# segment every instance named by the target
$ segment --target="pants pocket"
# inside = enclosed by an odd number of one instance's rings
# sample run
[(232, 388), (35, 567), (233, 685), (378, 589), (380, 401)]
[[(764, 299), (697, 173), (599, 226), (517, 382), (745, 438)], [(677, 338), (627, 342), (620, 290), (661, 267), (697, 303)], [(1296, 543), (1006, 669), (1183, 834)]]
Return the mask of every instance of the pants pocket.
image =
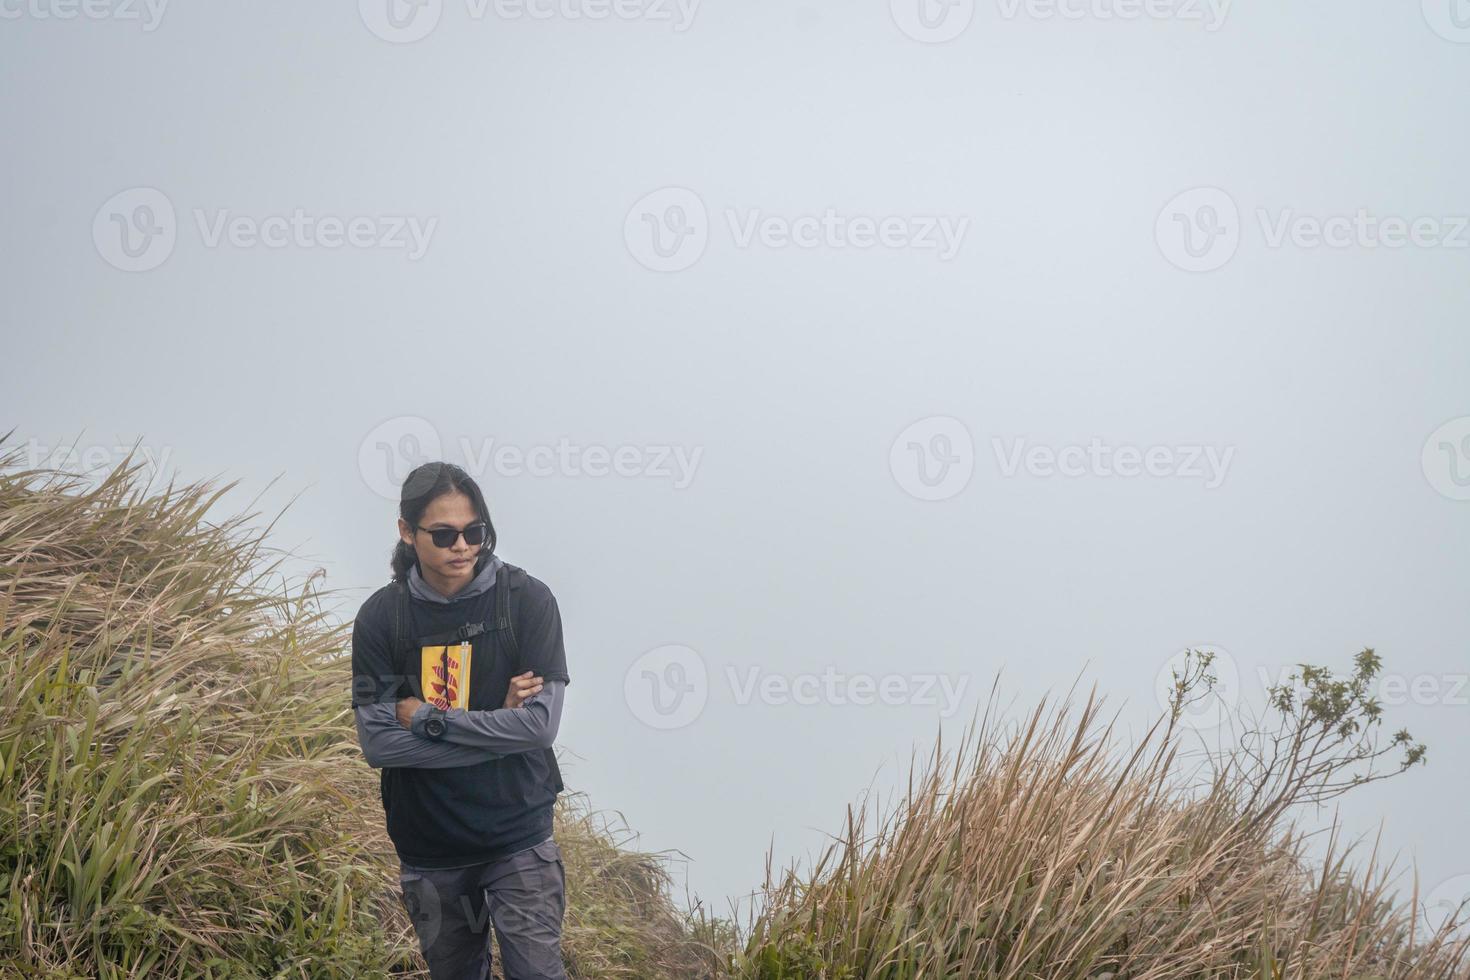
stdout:
[(510, 858), (487, 890), (506, 976), (515, 980), (560, 980), (566, 977), (560, 945), (562, 923), (565, 910), (564, 869), (559, 845), (553, 840), (547, 840)]

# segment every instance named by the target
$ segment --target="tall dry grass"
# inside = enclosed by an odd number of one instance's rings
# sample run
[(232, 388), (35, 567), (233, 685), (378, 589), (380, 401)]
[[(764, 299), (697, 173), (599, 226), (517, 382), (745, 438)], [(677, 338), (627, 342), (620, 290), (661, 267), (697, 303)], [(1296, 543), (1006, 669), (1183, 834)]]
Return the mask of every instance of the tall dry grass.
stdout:
[[(362, 761), (350, 716), (348, 627), (325, 614), (315, 576), (293, 583), (249, 514), (217, 522), (210, 515), (231, 485), (194, 484), (150, 494), (131, 456), (100, 480), (16, 466), (17, 451), (0, 454), (0, 958), (0, 977), (310, 977), (424, 975), (397, 892), (396, 863), (382, 823), (377, 774)], [(1436, 980), (1470, 977), (1470, 949), (1450, 929), (1423, 935), (1412, 912), (1417, 895), (1392, 891), (1394, 877), (1335, 838), (1315, 858), (1292, 817), (1302, 807), (1424, 762), (1424, 752), (1404, 732), (1380, 741), (1381, 717), (1369, 693), (1379, 661), (1366, 650), (1345, 679), (1311, 666), (1274, 693), (1269, 719), (1247, 727), (1237, 749), (1201, 760), (1186, 753), (1178, 718), (1201, 677), (1181, 677), (1174, 708), (1137, 746), (1118, 736), (1099, 699), (1041, 705), (1022, 725), (1007, 724), (990, 705), (952, 753), (939, 744), (890, 813), (849, 808), (846, 829), (809, 874), (767, 875), (762, 914), (738, 937), (727, 921), (674, 908), (663, 858), (638, 852), (581, 793), (564, 794), (556, 818), (569, 881), (564, 947), (572, 977), (688, 978), (726, 974), (754, 978), (1135, 978), (1394, 978)]]
[[(288, 556), (266, 545), (269, 528), (253, 530), (251, 513), (216, 522), (214, 506), (234, 485), (196, 484), (149, 493), (141, 462), (131, 455), (102, 478), (20, 467), (18, 447), (0, 455), (0, 901), (0, 977), (360, 977), (425, 974), (397, 890), (397, 864), (383, 825), (377, 774), (360, 757), (350, 710), (350, 625), (330, 621), (314, 576), (293, 583), (282, 571)], [(581, 794), (566, 794), (557, 810), (557, 832), (567, 863), (570, 893), (564, 948), (575, 977), (705, 976), (714, 957), (669, 900), (663, 859), (623, 848)]]
[(1389, 890), (1394, 876), (1372, 856), (1356, 867), (1334, 828), (1323, 857), (1313, 858), (1292, 817), (1303, 804), (1325, 802), (1351, 788), (1424, 762), (1424, 749), (1402, 732), (1382, 741), (1371, 681), (1381, 666), (1372, 650), (1363, 652), (1346, 678), (1308, 665), (1273, 692), (1270, 715), (1245, 723), (1229, 751), (1190, 756), (1178, 718), (1212, 686), (1207, 658), (1193, 660), (1178, 676), (1171, 711), (1134, 747), (1119, 739), (1098, 698), (1040, 705), (1021, 726), (1004, 724), (994, 712), (994, 695), (951, 754), (940, 744), (891, 809), (861, 807), (849, 808), (845, 829), (806, 874), (790, 868), (777, 880), (767, 866), (764, 906), (733, 966), (737, 976), (766, 980), (782, 978), (985, 978), (989, 980), (1213, 980), (1217, 978), (1462, 980), (1470, 975), (1470, 940), (1456, 940), (1451, 921), (1433, 936), (1416, 927), (1417, 886), (1404, 898)]

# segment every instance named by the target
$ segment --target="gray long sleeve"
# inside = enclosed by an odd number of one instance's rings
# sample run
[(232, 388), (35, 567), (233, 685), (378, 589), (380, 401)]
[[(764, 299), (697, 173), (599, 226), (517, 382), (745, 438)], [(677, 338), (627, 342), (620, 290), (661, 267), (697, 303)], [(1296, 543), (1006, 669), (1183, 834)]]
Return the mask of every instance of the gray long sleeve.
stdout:
[(395, 701), (363, 704), (354, 709), (358, 739), (368, 765), (374, 768), (401, 767), (434, 768), (448, 768), (472, 765), (501, 758), (503, 753), (476, 746), (433, 741), (404, 728), (397, 720)]
[[(443, 741), (463, 747), (509, 754), (551, 747), (555, 740), (561, 718), (565, 684), (562, 680), (545, 680), (541, 691), (524, 701), (520, 707), (485, 710), (451, 709), (445, 712), (446, 731)], [(412, 732), (421, 733), (429, 710), (427, 704), (418, 708), (412, 720)]]

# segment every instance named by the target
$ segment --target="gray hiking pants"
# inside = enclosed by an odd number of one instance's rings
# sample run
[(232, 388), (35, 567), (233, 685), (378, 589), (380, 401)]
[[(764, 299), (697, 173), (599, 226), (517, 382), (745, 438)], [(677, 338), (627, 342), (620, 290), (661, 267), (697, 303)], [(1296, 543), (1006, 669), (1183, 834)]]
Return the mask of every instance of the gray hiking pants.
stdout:
[(401, 898), (410, 917), (433, 980), (488, 980), (492, 958), (489, 924), (493, 923), (506, 980), (562, 980), (566, 977), (560, 945), (565, 902), (564, 868), (558, 843), (550, 837), (539, 844), (491, 862), (444, 870), (416, 868), (400, 863)]

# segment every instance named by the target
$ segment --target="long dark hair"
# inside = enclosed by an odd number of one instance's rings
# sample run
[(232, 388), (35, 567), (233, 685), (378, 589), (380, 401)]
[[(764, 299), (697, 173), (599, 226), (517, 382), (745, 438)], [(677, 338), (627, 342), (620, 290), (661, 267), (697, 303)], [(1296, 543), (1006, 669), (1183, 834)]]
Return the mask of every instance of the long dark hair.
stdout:
[[(454, 492), (464, 493), (471, 501), (479, 517), (487, 526), (487, 538), (476, 561), (477, 573), (494, 552), (497, 538), (484, 497), (476, 481), (457, 465), (440, 461), (423, 463), (409, 473), (401, 489), (399, 516), (413, 528), (417, 525), (428, 505), (439, 496)], [(406, 581), (408, 572), (417, 561), (416, 550), (400, 538), (393, 551), (391, 565), (394, 583)]]

